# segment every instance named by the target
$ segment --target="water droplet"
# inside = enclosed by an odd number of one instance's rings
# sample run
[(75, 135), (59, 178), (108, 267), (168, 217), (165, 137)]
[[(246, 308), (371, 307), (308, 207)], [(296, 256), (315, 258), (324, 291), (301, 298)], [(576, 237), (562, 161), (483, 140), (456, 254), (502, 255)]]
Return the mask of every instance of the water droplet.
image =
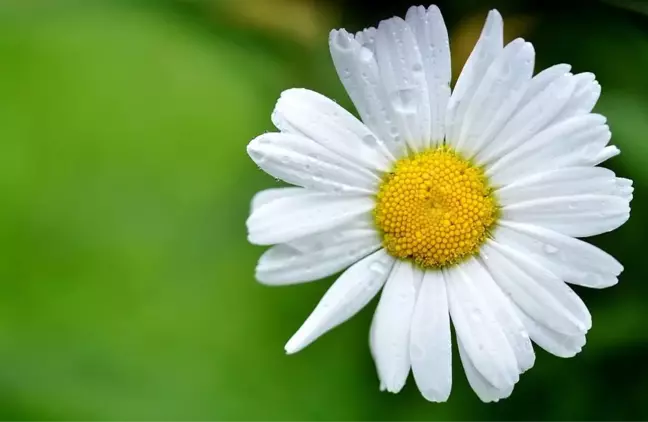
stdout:
[(350, 41), (348, 36), (345, 31), (344, 33), (343, 31), (338, 31), (336, 35), (336, 45), (342, 49), (348, 49), (350, 45)]
[(415, 72), (421, 72), (423, 69), (422, 65), (419, 63), (415, 63), (412, 68), (412, 71)]
[(543, 247), (544, 252), (548, 254), (554, 254), (559, 251), (557, 250), (559, 249), (554, 246), (549, 244), (545, 244)]
[(392, 94), (391, 99), (394, 109), (397, 112), (405, 114), (411, 114), (416, 112), (418, 106), (417, 103), (418, 96), (417, 92), (413, 89), (403, 89), (397, 91)]
[(368, 266), (369, 270), (376, 273), (383, 274), (385, 271), (385, 265), (380, 261), (375, 261)]
[(362, 137), (362, 142), (368, 146), (374, 148), (377, 143), (378, 142), (376, 137), (372, 134), (368, 134)]
[(283, 164), (288, 164), (290, 162), (290, 158), (288, 156), (284, 155), (282, 157), (281, 155), (280, 162)]
[(360, 60), (364, 62), (368, 62), (372, 60), (373, 60), (374, 56), (373, 52), (368, 48), (364, 47), (361, 47), (359, 55)]

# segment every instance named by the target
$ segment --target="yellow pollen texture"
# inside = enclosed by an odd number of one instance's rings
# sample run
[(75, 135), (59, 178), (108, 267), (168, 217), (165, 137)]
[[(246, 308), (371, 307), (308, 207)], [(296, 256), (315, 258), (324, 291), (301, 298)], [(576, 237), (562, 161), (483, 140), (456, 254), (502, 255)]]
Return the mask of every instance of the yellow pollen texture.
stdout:
[(498, 206), (482, 170), (444, 146), (398, 160), (392, 172), (387, 174), (379, 189), (375, 211), (375, 221), (383, 236), (383, 244), (389, 253), (398, 258), (414, 260), (418, 265), (427, 268), (440, 268), (452, 265), (476, 253), (486, 238), (497, 217)]

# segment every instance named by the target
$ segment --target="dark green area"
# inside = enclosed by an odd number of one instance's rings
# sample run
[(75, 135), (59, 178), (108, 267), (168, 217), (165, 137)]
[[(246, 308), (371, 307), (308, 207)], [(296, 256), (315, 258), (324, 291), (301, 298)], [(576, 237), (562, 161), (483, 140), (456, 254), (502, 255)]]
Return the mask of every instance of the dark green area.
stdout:
[[(559, 61), (574, 64), (574, 70), (595, 72), (604, 90), (597, 111), (607, 116), (621, 154), (609, 164), (620, 175), (636, 180), (631, 221), (616, 232), (591, 240), (617, 257), (627, 267), (618, 285), (604, 292), (579, 289), (595, 319), (585, 350), (575, 358), (564, 360), (539, 351), (535, 367), (523, 376), (511, 398), (497, 405), (483, 405), (470, 390), (456, 358), (453, 393), (448, 404), (430, 404), (421, 398), (411, 380), (401, 395), (380, 394), (368, 347), (368, 328), (373, 306), (296, 356), (284, 356), (283, 345), (315, 305), (331, 280), (283, 288), (266, 288), (253, 281), (253, 269), (262, 249), (247, 244), (244, 224), (253, 193), (277, 183), (256, 168), (244, 151), (249, 139), (271, 129), (270, 112), (281, 90), (296, 86), (310, 87), (350, 105), (327, 57), (326, 28), (311, 45), (267, 27), (231, 21), (223, 1), (3, 1), (0, 7), (0, 419), (14, 420), (361, 419), (396, 420), (427, 419), (562, 419), (585, 420), (648, 419), (648, 287), (642, 267), (646, 261), (648, 160), (648, 17), (639, 1), (567, 2), (459, 0), (440, 2), (452, 28), (465, 17), (499, 6), (506, 17), (523, 16), (531, 22), (524, 36), (535, 44), (539, 69)], [(380, 8), (367, 1), (327, 3), (351, 29), (360, 29), (394, 13), (403, 15), (409, 4), (399, 1)]]

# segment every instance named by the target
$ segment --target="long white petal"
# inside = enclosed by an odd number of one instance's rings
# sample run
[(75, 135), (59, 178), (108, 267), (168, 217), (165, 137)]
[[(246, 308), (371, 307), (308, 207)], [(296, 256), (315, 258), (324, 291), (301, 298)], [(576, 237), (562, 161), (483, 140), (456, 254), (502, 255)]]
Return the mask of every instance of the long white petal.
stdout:
[(376, 230), (361, 221), (355, 221), (349, 224), (339, 227), (333, 230), (313, 235), (284, 244), (274, 246), (264, 253), (259, 260), (256, 270), (256, 277), (261, 283), (271, 285), (282, 285), (313, 281), (335, 274), (381, 247), (381, 240)]
[(628, 198), (610, 195), (598, 195), (586, 194), (584, 195), (552, 197), (521, 202), (503, 207), (502, 212), (502, 219), (515, 222), (535, 224), (573, 237), (586, 237), (600, 234), (616, 229), (628, 219), (630, 210)]
[(479, 398), (485, 403), (492, 402), (496, 402), (502, 399), (509, 397), (513, 391), (514, 385), (509, 385), (502, 388), (496, 388), (475, 368), (463, 344), (461, 339), (458, 339), (458, 348), (461, 361), (469, 384)]
[(406, 21), (412, 29), (415, 35), (423, 61), (423, 68), (427, 82), (429, 96), (431, 129), (430, 146), (435, 146), (443, 143), (445, 132), (445, 118), (448, 101), (450, 97), (451, 63), (448, 33), (442, 16), (437, 6), (433, 5), (426, 10), (424, 6), (413, 6), (407, 11)]
[[(575, 87), (573, 77), (566, 73), (557, 78), (551, 79), (551, 83), (524, 104), (525, 99), (520, 102), (519, 109), (510, 119), (501, 131), (494, 137), (490, 143), (485, 144), (482, 150), (477, 155), (477, 160), (482, 163), (490, 163), (526, 142), (549, 125), (570, 97)], [(540, 74), (532, 79), (528, 92), (545, 81), (548, 77), (541, 78), (540, 82), (535, 80), (543, 74)], [(554, 76), (552, 71), (548, 76)], [(557, 71), (563, 70), (559, 67)]]
[(374, 206), (374, 201), (372, 197), (338, 196), (314, 192), (309, 192), (302, 195), (293, 195), (277, 199), (253, 211), (246, 223), (248, 231), (248, 240), (252, 243), (262, 245), (269, 245), (289, 242), (310, 235), (326, 231), (358, 219), (370, 221), (371, 217), (370, 212)]
[(611, 134), (603, 116), (590, 114), (571, 118), (555, 125), (550, 126), (487, 167), (486, 174), (496, 186), (503, 186), (528, 175), (557, 168), (582, 165), (591, 161), (610, 140)]
[(506, 338), (516, 358), (519, 373), (524, 372), (532, 367), (535, 361), (535, 356), (531, 342), (527, 333), (512, 306), (510, 299), (506, 296), (495, 282), (486, 268), (476, 259), (470, 259), (463, 264), (469, 273), (473, 275), (484, 298), (490, 306), (492, 311)]
[(620, 154), (620, 151), (617, 146), (611, 145), (606, 146), (590, 159), (584, 163), (590, 165), (595, 166), (603, 162)]
[(479, 39), (465, 64), (452, 92), (448, 105), (446, 117), (446, 144), (455, 145), (459, 137), (462, 123), (470, 101), (485, 73), (495, 58), (503, 48), (503, 23), (501, 15), (495, 10), (490, 10)]
[(492, 276), (505, 293), (527, 314), (544, 325), (554, 330), (571, 336), (585, 333), (591, 326), (591, 316), (582, 300), (560, 279), (546, 269), (541, 267), (530, 258), (508, 246), (489, 240), (482, 248), (481, 255)]
[(457, 338), (461, 341), (469, 359), (478, 371), (490, 384), (499, 389), (505, 389), (518, 381), (519, 373), (515, 355), (492, 309), (491, 305), (483, 293), (480, 284), (483, 280), (477, 279), (481, 274), (476, 273), (471, 266), (461, 265), (447, 270), (446, 278), (450, 311)]
[(267, 133), (256, 138), (250, 142), (247, 149), (250, 156), (262, 170), (273, 176), (294, 185), (321, 191), (350, 194), (370, 194), (374, 192), (380, 180), (378, 176), (367, 169), (362, 168), (334, 153), (310, 139), (303, 136), (279, 133)]
[(560, 114), (555, 118), (555, 123), (568, 119), (575, 116), (587, 114), (591, 112), (599, 98), (601, 93), (601, 86), (596, 80), (594, 74), (587, 72), (578, 74), (572, 77), (576, 85), (575, 91), (566, 105), (560, 109)]
[(297, 187), (281, 187), (277, 188), (270, 188), (257, 192), (253, 197), (251, 203), (251, 212), (255, 211), (259, 208), (268, 204), (274, 200), (290, 196), (297, 196), (307, 194), (313, 192), (306, 189)]
[(335, 102), (320, 94), (306, 89), (289, 89), (281, 94), (272, 116), (275, 126), (283, 132), (301, 135), (313, 140), (319, 144), (362, 167), (366, 167), (375, 170), (384, 171), (388, 170), (393, 157), (382, 143), (371, 130), (351, 114)]
[(423, 71), (423, 60), (413, 32), (409, 25), (398, 16), (390, 19), (380, 22), (375, 37), (376, 56), (382, 82), (388, 97), (392, 115), (401, 135), (413, 151), (421, 151), (429, 146), (431, 123), (430, 100), (427, 87), (426, 75)]
[(530, 255), (542, 266), (548, 269), (566, 282), (592, 288), (601, 288), (608, 287), (617, 283), (617, 277), (623, 270), (623, 266), (613, 257), (602, 250), (586, 242), (541, 227), (528, 224), (502, 221), (496, 231), (494, 237), (497, 242), (508, 245), (519, 251)]
[(496, 194), (499, 202), (502, 206), (513, 205), (520, 202), (546, 198), (588, 194), (589, 195), (614, 195), (621, 194), (622, 190), (617, 186), (617, 180), (613, 171), (600, 167), (567, 167), (534, 174), (520, 179), (497, 190)]
[(528, 86), (520, 105), (522, 108), (535, 99), (536, 97), (557, 80), (568, 74), (571, 70), (571, 66), (567, 64), (557, 64), (543, 70), (533, 77)]
[(403, 388), (410, 370), (410, 358), (409, 345), (411, 320), (415, 304), (417, 285), (420, 281), (421, 273), (408, 261), (397, 261), (388, 279), (373, 318), (371, 332), (371, 349), (381, 384), (388, 392), (397, 393)]
[(343, 29), (331, 31), (329, 38), (329, 45), (332, 58), (338, 74), (357, 110), (362, 120), (378, 137), (387, 147), (394, 157), (398, 158), (406, 152), (405, 144), (388, 107), (389, 99), (384, 89), (374, 50), (374, 28), (370, 28), (356, 38)]
[(352, 317), (366, 305), (378, 292), (385, 282), (393, 266), (394, 259), (383, 250), (379, 250), (352, 266), (343, 273), (328, 290), (309, 317), (288, 342), (285, 347), (286, 352), (290, 354), (295, 353), (307, 346), (319, 337)]
[(410, 355), (414, 379), (422, 395), (428, 400), (434, 402), (443, 402), (447, 400), (450, 394), (452, 385), (452, 350), (449, 312), (445, 280), (442, 271), (425, 271), (412, 317), (410, 337)]
[(584, 334), (569, 336), (548, 328), (534, 320), (521, 310), (516, 307), (519, 316), (533, 341), (546, 351), (559, 357), (567, 358), (572, 357), (581, 351), (586, 342), (586, 338)]
[(461, 124), (461, 130), (455, 144), (456, 149), (471, 158), (491, 141), (494, 136), (501, 130), (511, 116), (515, 112), (531, 78), (533, 71), (535, 53), (532, 45), (521, 39), (516, 39), (505, 47), (497, 56), (484, 75), (482, 80), (471, 99)]

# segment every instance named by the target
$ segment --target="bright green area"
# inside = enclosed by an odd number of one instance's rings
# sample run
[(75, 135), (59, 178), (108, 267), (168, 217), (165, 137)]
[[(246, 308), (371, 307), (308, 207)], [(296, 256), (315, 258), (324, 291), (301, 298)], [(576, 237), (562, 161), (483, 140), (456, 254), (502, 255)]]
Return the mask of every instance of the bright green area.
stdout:
[[(545, 15), (521, 2), (452, 1), (449, 21), (499, 5), (537, 18), (531, 32), (524, 35), (537, 46), (539, 67), (558, 62), (572, 62), (576, 71), (594, 71), (604, 88), (598, 111), (608, 116), (616, 144), (624, 151), (609, 164), (621, 175), (636, 180), (632, 220), (618, 231), (592, 240), (619, 258), (626, 268), (619, 285), (606, 291), (578, 290), (592, 310), (594, 325), (583, 353), (566, 361), (539, 351), (536, 366), (523, 377), (511, 398), (498, 405), (482, 405), (470, 390), (456, 358), (453, 394), (447, 405), (425, 403), (411, 381), (401, 395), (380, 394), (367, 343), (369, 321), (373, 306), (296, 356), (284, 356), (283, 347), (329, 285), (331, 280), (283, 288), (262, 287), (253, 280), (253, 267), (263, 249), (247, 244), (244, 224), (253, 192), (276, 184), (249, 160), (244, 147), (253, 136), (271, 130), (269, 114), (280, 91), (289, 87), (306, 85), (349, 105), (326, 54), (326, 31), (315, 48), (269, 30), (233, 22), (219, 11), (220, 3), (173, 1), (56, 2), (12, 0), (0, 4), (0, 419), (201, 420), (212, 419), (648, 419), (648, 287), (642, 265), (646, 262), (648, 159), (648, 16), (593, 2), (590, 9)], [(359, 7), (344, 16), (357, 29), (370, 22)], [(404, 13), (408, 3), (396, 7)]]

